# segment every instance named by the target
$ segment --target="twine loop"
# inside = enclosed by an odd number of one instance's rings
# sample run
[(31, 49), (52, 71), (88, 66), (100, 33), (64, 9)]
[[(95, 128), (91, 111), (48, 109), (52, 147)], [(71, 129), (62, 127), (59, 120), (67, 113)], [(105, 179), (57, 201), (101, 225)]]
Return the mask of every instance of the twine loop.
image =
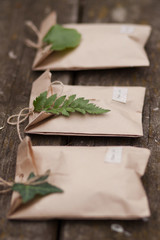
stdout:
[[(17, 130), (18, 136), (21, 142), (23, 140), (20, 133), (20, 123), (24, 122), (29, 116), (29, 115), (33, 114), (33, 109), (29, 108), (24, 108), (18, 113), (20, 114), (15, 114), (10, 116), (7, 120), (7, 123), (11, 125), (15, 125), (17, 126)], [(15, 118), (17, 118), (17, 121), (14, 122), (11, 120)], [(23, 113), (24, 111), (28, 111), (27, 113)], [(22, 119), (20, 118), (23, 117)]]
[(58, 95), (59, 98), (62, 94), (64, 89), (64, 84), (60, 81), (54, 81), (53, 83), (52, 81), (49, 87), (48, 92), (51, 91), (51, 95), (53, 95), (53, 90), (52, 86), (57, 84), (61, 86), (61, 90), (59, 94)]
[[(22, 136), (21, 138), (20, 128), (20, 124), (24, 122), (31, 114), (34, 114), (34, 109), (32, 108), (26, 107), (22, 109), (21, 109), (19, 113), (17, 114), (12, 115), (7, 119), (7, 123), (10, 125), (15, 125), (17, 126), (17, 130), (18, 136), (21, 142), (23, 141)], [(64, 88), (64, 86), (62, 82), (60, 81), (53, 81), (55, 82), (51, 82), (50, 87), (49, 85), (48, 91), (47, 93), (51, 92), (51, 95), (54, 95), (52, 86), (57, 84), (61, 86), (61, 90), (59, 94), (58, 93), (58, 97), (62, 95)], [(12, 120), (16, 118), (16, 119), (18, 120), (14, 121)], [(25, 113), (23, 112), (27, 111), (29, 112)]]

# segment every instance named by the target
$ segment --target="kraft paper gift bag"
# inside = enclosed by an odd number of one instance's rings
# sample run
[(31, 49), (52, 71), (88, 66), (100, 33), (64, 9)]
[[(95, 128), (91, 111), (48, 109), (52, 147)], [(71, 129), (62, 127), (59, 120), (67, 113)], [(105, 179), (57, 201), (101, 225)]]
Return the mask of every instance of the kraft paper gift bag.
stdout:
[[(76, 29), (81, 35), (81, 41), (78, 47), (73, 49), (69, 49), (62, 51), (52, 51), (50, 45), (38, 49), (33, 65), (33, 70), (44, 70), (48, 69), (53, 70), (73, 70), (96, 69), (116, 68), (121, 67), (134, 67), (149, 66), (149, 62), (148, 58), (144, 49), (146, 43), (150, 35), (151, 27), (147, 25), (127, 24), (105, 24), (107, 23), (99, 24), (85, 24), (64, 24), (63, 26), (67, 28)], [(56, 13), (52, 12), (42, 23), (40, 28), (40, 32), (38, 42), (39, 46), (43, 42), (43, 38), (52, 26), (56, 24)]]
[(20, 196), (17, 192), (13, 192), (11, 203), (9, 218), (12, 219), (51, 219), (55, 218), (68, 219), (136, 219), (150, 216), (150, 212), (146, 195), (140, 179), (144, 174), (150, 153), (148, 149), (127, 146), (123, 147), (91, 147), (49, 146), (32, 146), (27, 136), (20, 145), (18, 151), (15, 182), (25, 182), (30, 172), (34, 172), (37, 174), (43, 174), (46, 170), (50, 169), (51, 173), (49, 177), (49, 183), (61, 188), (64, 193), (56, 193), (34, 199), (29, 203), (23, 205)]
[[(64, 85), (62, 95), (68, 95), (77, 94), (77, 97), (85, 97), (86, 99), (90, 99), (90, 101), (100, 107), (110, 110), (110, 112), (99, 115), (88, 115), (90, 114), (83, 115), (79, 113), (72, 113), (69, 117), (52, 115), (44, 112), (38, 113), (33, 113), (29, 118), (29, 123), (25, 130), (26, 133), (39, 134), (64, 135), (71, 135), (94, 136), (115, 136), (138, 137), (143, 135), (142, 122), (142, 112), (145, 93), (145, 87), (118, 87), (120, 88), (101, 86), (78, 86)], [(49, 71), (46, 71), (33, 83), (32, 88), (29, 107), (33, 109), (33, 100), (43, 92), (50, 88), (51, 80), (51, 75)], [(61, 90), (61, 85), (55, 85), (51, 87), (53, 92), (58, 94)], [(120, 95), (116, 95), (117, 93), (117, 89), (120, 90)]]

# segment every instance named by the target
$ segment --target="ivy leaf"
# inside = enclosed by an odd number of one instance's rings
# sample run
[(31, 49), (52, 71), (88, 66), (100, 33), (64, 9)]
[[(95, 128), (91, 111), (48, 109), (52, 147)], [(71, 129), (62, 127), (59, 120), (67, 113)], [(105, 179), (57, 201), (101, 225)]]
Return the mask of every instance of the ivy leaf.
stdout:
[(74, 48), (79, 45), (81, 39), (81, 35), (77, 30), (73, 29), (65, 28), (60, 25), (56, 24), (57, 25), (52, 26), (48, 32), (43, 39), (43, 43), (44, 42), (48, 44), (52, 44), (51, 49), (53, 50), (60, 51), (64, 50), (68, 48)]
[(33, 185), (28, 185), (20, 183), (16, 183), (12, 186), (12, 190), (17, 192), (21, 195), (23, 204), (24, 203), (26, 203), (30, 201), (36, 196), (42, 196), (47, 195), (51, 193), (62, 193), (63, 191), (59, 188), (48, 183), (49, 182), (44, 182), (44, 183)]
[(48, 169), (44, 175), (36, 176), (32, 171), (29, 175), (26, 183), (14, 183), (11, 190), (19, 192), (22, 198), (22, 202), (25, 203), (26, 203), (34, 198), (34, 197), (38, 195), (41, 196), (47, 195), (51, 193), (62, 193), (63, 191), (59, 188), (50, 184), (46, 181), (49, 176), (50, 172)]
[[(75, 94), (70, 96), (66, 99), (66, 96), (62, 96), (58, 98), (56, 94), (48, 98), (47, 99), (46, 92), (40, 94), (40, 96), (36, 98), (33, 103), (34, 107), (34, 111), (37, 112), (46, 111), (44, 112), (50, 113), (56, 115), (70, 116), (70, 113), (78, 112), (79, 113), (83, 114), (83, 115), (87, 113), (90, 114), (101, 114), (109, 112), (111, 110), (105, 109), (104, 109), (92, 103), (90, 103), (88, 99), (84, 99), (84, 97), (78, 98), (77, 99)], [(43, 99), (42, 101), (42, 97), (43, 95)]]
[[(47, 179), (49, 176), (50, 172), (48, 169), (45, 174), (38, 177), (39, 176), (34, 176), (36, 175), (32, 172), (30, 173), (27, 179), (27, 181), (33, 179), (32, 183), (33, 181), (34, 183), (37, 182), (43, 181)], [(37, 179), (34, 179), (35, 178)]]
[(27, 180), (29, 180), (35, 177), (35, 174), (32, 172), (31, 172), (28, 177)]

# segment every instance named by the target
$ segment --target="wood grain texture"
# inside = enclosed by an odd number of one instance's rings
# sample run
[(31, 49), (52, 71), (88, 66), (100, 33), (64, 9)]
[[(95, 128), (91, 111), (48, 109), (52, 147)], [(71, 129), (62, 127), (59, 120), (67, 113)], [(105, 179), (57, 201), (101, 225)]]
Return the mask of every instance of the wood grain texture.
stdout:
[[(85, 0), (61, 0), (57, 1), (53, 0), (1, 0), (0, 3), (0, 57), (1, 61), (0, 68), (0, 127), (6, 121), (7, 117), (25, 107), (28, 102), (32, 83), (40, 74), (40, 72), (32, 72), (31, 67), (35, 51), (24, 46), (24, 38), (29, 37), (36, 40), (33, 34), (24, 27), (25, 20), (31, 20), (38, 26), (43, 18), (53, 9), (57, 10), (59, 23), (70, 22), (119, 22), (144, 23), (151, 24), (153, 28), (152, 34), (146, 47), (151, 63), (150, 68), (134, 68), (74, 72), (59, 72), (53, 73), (53, 79), (57, 79), (62, 81), (67, 84), (113, 86), (111, 85), (132, 86), (146, 86), (147, 89), (143, 114), (143, 119), (144, 137), (136, 139), (131, 138), (91, 137), (77, 137), (37, 136), (35, 135), (31, 136), (34, 145), (82, 145), (86, 146), (125, 145), (130, 145), (150, 148), (152, 153), (143, 182), (149, 199), (152, 215), (149, 221), (95, 221), (43, 221), (39, 222), (35, 221), (6, 221), (6, 215), (10, 201), (10, 194), (0, 196), (0, 239), (5, 240), (34, 239), (38, 240), (44, 239), (48, 240), (52, 239), (69, 240), (120, 240), (124, 239), (137, 240), (160, 240), (160, 203), (159, 199), (160, 185), (160, 126), (159, 122), (160, 114), (160, 85), (159, 81), (160, 71), (160, 20), (159, 16), (160, 8), (160, 2), (157, 0)], [(15, 171), (16, 154), (19, 141), (17, 136), (16, 129), (5, 124), (5, 128), (0, 131), (0, 175), (8, 180), (13, 180)], [(110, 228), (112, 223), (118, 223), (122, 225), (126, 231), (131, 232), (130, 236), (118, 233), (112, 232)], [(14, 51), (18, 58), (14, 60), (8, 57), (8, 51)], [(23, 133), (24, 124), (20, 127)]]
[[(1, 126), (5, 121), (5, 128), (0, 131), (0, 176), (8, 180), (14, 180), (17, 149), (19, 141), (15, 128), (6, 124), (7, 117), (25, 107), (28, 105), (32, 82), (42, 73), (33, 73), (31, 70), (31, 66), (35, 55), (35, 51), (26, 47), (23, 40), (27, 37), (36, 40), (35, 36), (26, 28), (24, 24), (26, 20), (31, 20), (39, 27), (41, 21), (51, 10), (55, 9), (58, 13), (59, 22), (73, 22), (77, 21), (77, 17), (78, 5), (76, 0), (65, 1), (65, 0), (56, 1), (48, 0), (37, 0), (33, 1), (29, 0), (2, 0), (0, 3), (0, 30), (1, 34), (0, 41), (0, 57), (1, 61), (0, 68), (0, 110), (1, 108), (0, 121)], [(27, 240), (32, 239), (38, 240), (42, 239), (51, 240), (57, 239), (58, 229), (58, 221), (44, 221), (38, 222), (34, 221), (7, 221), (6, 216), (10, 201), (11, 194), (0, 195), (0, 239), (14, 240), (21, 239)], [(65, 143), (65, 137), (63, 140), (59, 137), (46, 137), (34, 136), (32, 139), (34, 145), (57, 145)], [(58, 73), (54, 74), (53, 79), (60, 77), (63, 82), (67, 84), (72, 82), (72, 74), (67, 72), (62, 74)], [(10, 59), (8, 55), (9, 51), (13, 51), (17, 57), (16, 59)], [(22, 134), (26, 122), (21, 128)]]

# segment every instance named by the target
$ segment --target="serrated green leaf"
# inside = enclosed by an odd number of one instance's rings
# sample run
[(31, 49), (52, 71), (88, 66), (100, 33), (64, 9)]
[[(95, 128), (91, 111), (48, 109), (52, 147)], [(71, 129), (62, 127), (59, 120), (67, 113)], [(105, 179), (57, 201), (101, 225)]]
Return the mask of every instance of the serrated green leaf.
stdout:
[(69, 96), (68, 101), (68, 105), (66, 106), (68, 106), (75, 100), (76, 96), (76, 94)]
[(60, 25), (56, 24), (57, 25), (52, 26), (48, 32), (43, 39), (43, 43), (44, 42), (48, 44), (52, 44), (51, 49), (53, 50), (60, 51), (64, 50), (68, 48), (74, 48), (79, 45), (81, 39), (81, 35), (77, 30), (73, 29), (65, 28)]
[[(76, 100), (76, 96), (75, 94), (68, 97), (68, 99), (66, 99), (66, 96), (62, 96), (58, 98), (55, 98), (58, 96), (54, 95), (48, 98), (47, 98), (45, 94), (47, 92), (43, 92), (45, 93), (40, 94), (40, 96), (35, 100), (39, 110), (40, 108), (42, 112), (43, 111), (56, 115), (61, 115), (69, 117), (70, 113), (78, 112), (84, 115), (84, 114), (88, 113), (89, 114), (101, 114), (109, 112), (111, 110), (101, 108), (92, 103), (91, 102), (90, 104), (88, 99), (84, 99), (84, 97), (78, 98)], [(44, 98), (42, 102), (42, 97), (45, 96), (45, 100), (44, 102)], [(39, 102), (40, 100), (40, 104)], [(42, 103), (43, 101), (43, 105)]]
[(54, 104), (54, 108), (58, 108), (64, 101), (66, 97), (67, 96), (62, 96), (60, 97), (56, 100)]
[(82, 108), (82, 109), (88, 104), (89, 100), (88, 99), (84, 99), (82, 96), (82, 98), (78, 98), (73, 102), (72, 103), (70, 106), (71, 107), (78, 108)]
[(52, 109), (54, 108), (47, 110), (46, 112), (57, 115), (60, 115), (60, 113), (59, 109)]
[(67, 112), (71, 112), (71, 113), (75, 112), (75, 109), (71, 108), (72, 107), (68, 107), (66, 108)]
[(79, 108), (75, 108), (75, 112), (76, 111), (83, 114), (83, 115), (87, 112), (83, 109)]
[(73, 102), (76, 97), (76, 95), (73, 95), (69, 96), (69, 98), (65, 100), (63, 105), (61, 106), (64, 107), (69, 107), (72, 102)]
[(41, 112), (43, 110), (45, 102), (46, 102), (47, 96), (47, 91), (46, 91), (42, 93), (33, 101), (34, 111), (37, 112)]
[(24, 203), (26, 203), (30, 201), (36, 196), (42, 196), (47, 195), (51, 193), (62, 193), (63, 191), (59, 188), (50, 184), (47, 182), (44, 183), (35, 185), (27, 185), (20, 183), (16, 183), (12, 186), (12, 190), (17, 192), (21, 195), (23, 204)]
[(67, 116), (68, 118), (69, 114), (66, 109), (62, 109), (61, 111), (62, 115)]
[(92, 114), (101, 114), (109, 112), (111, 110), (101, 108), (96, 106), (95, 104), (90, 103), (88, 104), (87, 105), (85, 109), (87, 113)]
[(55, 94), (46, 99), (44, 106), (44, 108), (48, 109), (49, 108), (52, 106), (57, 97), (57, 94)]

